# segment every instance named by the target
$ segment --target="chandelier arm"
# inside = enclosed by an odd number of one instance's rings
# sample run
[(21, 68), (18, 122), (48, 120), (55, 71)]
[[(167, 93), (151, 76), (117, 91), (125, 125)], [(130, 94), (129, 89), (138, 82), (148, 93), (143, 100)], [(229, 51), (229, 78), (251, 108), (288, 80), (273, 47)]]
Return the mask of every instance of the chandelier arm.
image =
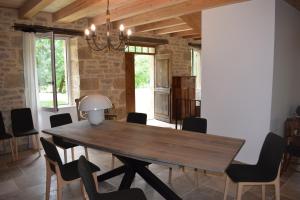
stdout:
[(121, 40), (120, 39), (119, 44), (112, 44), (111, 42), (111, 45), (114, 51), (115, 50), (120, 50), (118, 51), (122, 50), (124, 50), (119, 48), (123, 45), (125, 50), (127, 40)]
[(95, 39), (95, 37), (92, 37), (92, 39), (93, 43), (97, 50), (97, 51), (101, 51), (108, 47), (108, 45), (104, 45), (101, 47), (97, 42)]
[(95, 42), (93, 42), (94, 46), (90, 43), (90, 40), (87, 40), (87, 42), (90, 48), (95, 51), (101, 51), (105, 49), (106, 48), (107, 48), (106, 44), (104, 47), (100, 48), (97, 46), (96, 46)]

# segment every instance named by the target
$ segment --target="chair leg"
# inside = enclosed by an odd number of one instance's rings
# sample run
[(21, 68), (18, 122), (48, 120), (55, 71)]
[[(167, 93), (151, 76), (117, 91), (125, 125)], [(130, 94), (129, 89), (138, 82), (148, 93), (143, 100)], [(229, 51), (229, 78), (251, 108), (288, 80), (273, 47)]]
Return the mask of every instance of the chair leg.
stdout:
[(168, 183), (171, 183), (172, 181), (172, 168), (169, 168), (169, 172)]
[(64, 149), (64, 161), (66, 165), (67, 162), (67, 149)]
[(96, 172), (94, 174), (93, 172), (93, 177), (95, 184), (97, 193), (98, 191), (99, 193), (99, 186)]
[(39, 135), (37, 134), (35, 135), (36, 143), (36, 147), (39, 153), (39, 156), (41, 156), (41, 151), (39, 139)]
[(186, 167), (182, 166), (182, 172), (185, 173), (185, 168)]
[(112, 154), (111, 168), (112, 169), (114, 169), (115, 165), (115, 156)]
[(196, 187), (199, 187), (199, 174), (198, 169), (195, 168), (194, 170), (195, 172), (195, 183)]
[(18, 160), (19, 159), (18, 150), (18, 141), (17, 140), (19, 139), (15, 138), (14, 137), (15, 149), (15, 159)]
[(84, 187), (83, 181), (81, 179), (80, 181), (80, 186), (83, 197), (84, 200), (87, 200), (88, 198), (88, 196)]
[(89, 160), (88, 150), (87, 147), (84, 147), (85, 151), (85, 155), (87, 160)]
[(46, 167), (46, 195), (45, 193), (46, 197), (46, 200), (49, 200), (50, 194), (51, 180), (51, 172), (49, 168), (50, 167)]
[(60, 179), (57, 179), (57, 200), (62, 200), (62, 194), (63, 190), (62, 192), (63, 188), (62, 183)]
[(226, 200), (227, 198), (228, 193), (229, 181), (230, 181), (228, 176), (226, 174), (226, 178), (224, 190), (224, 195), (223, 200)]
[(74, 148), (71, 148), (71, 152), (72, 160), (73, 162), (75, 158)]
[(280, 200), (280, 181), (278, 180), (280, 180), (278, 177), (275, 183), (275, 200)]
[(14, 150), (13, 143), (13, 139), (9, 139), (10, 146), (12, 158), (13, 162), (15, 159)]
[(262, 185), (262, 200), (265, 200), (266, 196), (266, 186), (264, 185)]
[(237, 200), (241, 200), (242, 197), (243, 185), (242, 185), (239, 183), (238, 182), (237, 189)]

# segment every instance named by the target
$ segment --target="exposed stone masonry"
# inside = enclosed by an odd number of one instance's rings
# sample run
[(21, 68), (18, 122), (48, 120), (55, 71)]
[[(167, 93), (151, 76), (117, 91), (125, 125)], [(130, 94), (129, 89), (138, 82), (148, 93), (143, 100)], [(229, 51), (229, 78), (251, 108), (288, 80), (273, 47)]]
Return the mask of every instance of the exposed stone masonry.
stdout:
[[(100, 52), (96, 53), (91, 51), (83, 37), (77, 37), (70, 40), (71, 74), (71, 94), (73, 98), (83, 95), (99, 93), (110, 97), (115, 107), (119, 119), (126, 117), (125, 84), (125, 72), (124, 53), (118, 52)], [(71, 24), (60, 24), (52, 23), (51, 15), (47, 13), (41, 13), (35, 17), (32, 21), (18, 19), (17, 10), (12, 9), (0, 8), (0, 109), (4, 115), (6, 129), (11, 132), (10, 117), (10, 110), (14, 108), (25, 107), (24, 88), (24, 79), (22, 39), (22, 33), (13, 31), (12, 26), (15, 23), (21, 23), (68, 28), (83, 30), (87, 25), (87, 20), (80, 20)], [(190, 49), (188, 45), (188, 40), (166, 37), (169, 41), (169, 45), (163, 45), (157, 48), (157, 53), (170, 53), (172, 58), (172, 75), (190, 75)], [(99, 29), (100, 35), (105, 36), (104, 26)], [(115, 38), (117, 38), (117, 33), (114, 33)]]

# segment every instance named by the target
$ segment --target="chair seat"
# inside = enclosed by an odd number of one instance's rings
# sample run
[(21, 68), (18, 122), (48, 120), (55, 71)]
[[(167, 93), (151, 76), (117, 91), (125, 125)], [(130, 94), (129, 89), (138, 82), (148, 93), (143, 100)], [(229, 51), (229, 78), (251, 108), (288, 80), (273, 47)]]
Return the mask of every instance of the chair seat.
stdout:
[(226, 172), (227, 174), (233, 182), (269, 182), (274, 180), (274, 178), (272, 177), (268, 177), (266, 172), (265, 172), (259, 168), (255, 165), (250, 165), (236, 164), (232, 164), (227, 168)]
[[(63, 165), (61, 170), (61, 174), (64, 180), (69, 181), (74, 180), (78, 178), (80, 178), (80, 176), (78, 172), (78, 160), (76, 160), (71, 162), (70, 162)], [(92, 173), (99, 171), (100, 171), (100, 168), (94, 164), (90, 162), (88, 162), (90, 166)]]
[(14, 132), (14, 137), (20, 137), (33, 135), (38, 134), (38, 131), (35, 129), (33, 129), (28, 131), (22, 132)]
[(300, 146), (297, 146), (292, 144), (287, 147), (287, 151), (290, 155), (298, 157), (300, 157)]
[(123, 199), (134, 200), (146, 200), (146, 198), (142, 190), (141, 189), (133, 188), (133, 189), (117, 191), (115, 192), (105, 193), (101, 193), (97, 195), (97, 199), (102, 200), (119, 200)]
[(3, 140), (12, 138), (12, 135), (11, 135), (7, 133), (2, 134), (4, 133), (0, 134), (0, 140)]
[(72, 148), (78, 146), (77, 144), (71, 143), (67, 141), (62, 138), (53, 136), (53, 143), (57, 146), (62, 147), (60, 148), (67, 149)]

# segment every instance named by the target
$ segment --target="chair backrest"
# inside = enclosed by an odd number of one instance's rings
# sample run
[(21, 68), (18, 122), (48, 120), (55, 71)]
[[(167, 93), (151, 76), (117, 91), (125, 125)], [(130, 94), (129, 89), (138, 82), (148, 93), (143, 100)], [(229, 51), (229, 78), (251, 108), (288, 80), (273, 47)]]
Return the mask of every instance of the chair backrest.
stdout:
[(64, 125), (72, 123), (72, 119), (70, 114), (68, 113), (61, 113), (63, 114), (58, 114), (50, 116), (50, 123), (52, 128), (55, 127)]
[(1, 110), (0, 113), (0, 135), (3, 134), (4, 135), (6, 133), (5, 128), (4, 122)]
[(147, 121), (147, 114), (143, 113), (131, 112), (129, 112), (127, 116), (127, 122), (134, 123), (142, 124), (146, 125)]
[(280, 164), (284, 153), (286, 148), (285, 141), (283, 138), (273, 133), (269, 133), (266, 137), (262, 147), (257, 165), (258, 167), (262, 169), (264, 176), (269, 178), (270, 180), (274, 180), (277, 176)]
[(22, 108), (18, 109), (13, 109), (11, 112), (11, 116), (12, 128), (14, 135), (18, 135), (18, 133), (20, 133), (32, 130), (33, 129), (34, 129), (33, 121), (32, 117), (31, 110), (30, 108)]
[[(61, 169), (61, 167), (63, 164), (62, 165), (62, 161), (57, 150), (56, 146), (42, 137), (41, 136), (40, 140), (45, 152), (46, 156), (51, 160), (58, 163), (58, 165)], [(51, 169), (54, 171), (53, 165), (52, 167), (51, 165)]]
[(75, 98), (76, 108), (78, 120), (79, 121), (87, 119), (87, 112), (81, 111), (79, 109), (80, 101), (87, 96), (82, 96), (80, 97), (76, 99)]
[(188, 117), (183, 120), (182, 126), (182, 130), (191, 131), (199, 132), (202, 133), (206, 133), (207, 131), (207, 119), (203, 118), (195, 117)]
[(88, 162), (84, 156), (80, 156), (78, 163), (78, 172), (82, 180), (86, 191), (90, 200), (95, 200), (97, 195), (96, 185), (93, 178), (92, 173), (90, 166)]

